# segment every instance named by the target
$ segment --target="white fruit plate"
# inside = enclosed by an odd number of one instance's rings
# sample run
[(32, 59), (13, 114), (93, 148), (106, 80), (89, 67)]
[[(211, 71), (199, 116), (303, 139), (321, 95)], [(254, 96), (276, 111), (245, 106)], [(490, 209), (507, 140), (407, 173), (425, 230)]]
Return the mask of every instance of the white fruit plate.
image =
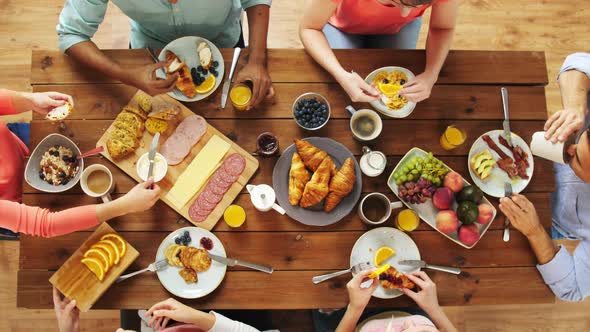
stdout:
[[(458, 239), (458, 232), (447, 234), (440, 231), (436, 226), (436, 215), (439, 211), (433, 204), (431, 199), (424, 203), (420, 204), (411, 204), (403, 201), (399, 195), (398, 187), (393, 176), (393, 175), (404, 163), (415, 157), (427, 158), (428, 153), (420, 148), (414, 147), (402, 158), (390, 175), (388, 179), (388, 185), (390, 188), (406, 206), (415, 211), (425, 222), (444, 236), (462, 247), (469, 249), (473, 248), (481, 239), (492, 223), (496, 216), (497, 212), (495, 208), (485, 196), (483, 198), (482, 203), (487, 203), (493, 208), (493, 217), (491, 221), (486, 224), (473, 223), (479, 228), (480, 238), (477, 242), (470, 246), (463, 243)], [(452, 210), (456, 211), (458, 205), (455, 200), (451, 208)], [(444, 166), (451, 171), (454, 171), (449, 166), (443, 163)], [(471, 185), (468, 183), (463, 176), (464, 181), (464, 185)]]

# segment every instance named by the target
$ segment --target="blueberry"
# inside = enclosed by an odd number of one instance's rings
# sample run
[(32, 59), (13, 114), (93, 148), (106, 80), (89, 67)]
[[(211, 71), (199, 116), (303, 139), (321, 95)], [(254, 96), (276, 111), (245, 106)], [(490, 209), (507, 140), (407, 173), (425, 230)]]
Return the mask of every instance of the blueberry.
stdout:
[(192, 69), (191, 67), (191, 73), (193, 76), (197, 74), (197, 70), (194, 66)]
[(403, 85), (407, 82), (405, 80), (401, 79), (400, 81), (400, 85)]
[(69, 181), (69, 179), (64, 179), (61, 183), (62, 185), (66, 185)]
[(199, 72), (203, 70), (203, 68), (200, 64), (197, 68), (197, 72), (198, 70)]
[(212, 66), (214, 67), (218, 67), (219, 66), (219, 62), (217, 61), (213, 61)]
[(211, 70), (211, 74), (215, 77), (218, 77), (219, 73), (216, 71)]
[(174, 241), (175, 241), (175, 244), (180, 244), (182, 239), (180, 238), (182, 237), (176, 237)]
[(320, 108), (323, 110), (327, 110), (327, 106), (324, 104), (322, 104)]
[(62, 171), (59, 172), (59, 177), (64, 178), (66, 177), (66, 173)]
[(43, 171), (39, 171), (39, 175), (40, 179), (45, 179), (45, 175), (44, 175)]
[(385, 78), (385, 79), (382, 80), (382, 83), (387, 84), (389, 83), (389, 80)]
[(190, 236), (189, 231), (184, 231), (183, 236), (188, 238)]

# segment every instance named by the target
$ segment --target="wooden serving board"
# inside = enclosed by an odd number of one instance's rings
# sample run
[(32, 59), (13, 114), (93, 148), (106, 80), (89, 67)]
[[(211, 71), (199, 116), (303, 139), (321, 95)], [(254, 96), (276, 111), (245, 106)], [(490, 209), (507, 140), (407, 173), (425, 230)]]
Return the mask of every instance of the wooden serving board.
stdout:
[[(161, 189), (160, 199), (188, 220), (197, 226), (211, 230), (223, 215), (224, 211), (235, 199), (259, 167), (258, 160), (215, 128), (208, 124), (206, 132), (198, 143), (194, 145), (190, 153), (181, 163), (174, 166), (168, 166), (167, 174), (158, 184)], [(237, 153), (243, 156), (247, 162), (244, 170), (238, 179), (229, 189), (205, 221), (199, 223), (192, 221), (188, 213), (189, 208), (198, 195), (200, 191), (194, 196), (189, 201), (182, 209), (177, 209), (165, 198), (167, 193), (171, 190), (177, 179), (184, 171), (213, 135), (216, 135), (230, 144), (230, 148), (221, 162), (230, 154)], [(146, 129), (141, 139), (140, 145), (131, 155), (119, 160), (115, 160), (111, 157), (106, 148), (106, 143), (109, 137), (109, 133), (115, 127), (111, 124), (95, 146), (105, 146), (105, 151), (100, 153), (138, 182), (142, 181), (136, 172), (136, 162), (143, 154), (148, 153), (153, 137)], [(152, 98), (171, 104), (179, 105), (181, 112), (176, 123), (170, 123), (169, 129), (160, 136), (159, 147), (173, 133), (176, 126), (185, 118), (195, 113), (179, 102), (167, 95), (160, 95)], [(138, 107), (137, 96), (144, 92), (138, 91), (127, 105)], [(205, 188), (206, 182), (201, 189)]]
[(94, 304), (115, 281), (135, 260), (139, 256), (139, 252), (127, 242), (127, 249), (125, 255), (120, 259), (119, 263), (111, 267), (101, 282), (84, 264), (80, 262), (83, 257), (84, 252), (89, 249), (92, 245), (99, 241), (103, 235), (116, 232), (105, 222), (100, 225), (95, 231), (53, 275), (49, 278), (50, 283), (69, 299), (77, 301), (77, 307), (83, 312), (88, 311)]

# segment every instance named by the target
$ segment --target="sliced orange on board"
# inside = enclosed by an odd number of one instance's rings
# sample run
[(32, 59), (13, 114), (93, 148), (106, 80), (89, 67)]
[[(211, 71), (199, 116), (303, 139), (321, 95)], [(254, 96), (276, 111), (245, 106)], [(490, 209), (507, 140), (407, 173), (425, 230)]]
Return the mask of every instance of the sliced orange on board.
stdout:
[(84, 258), (92, 258), (96, 259), (100, 261), (105, 271), (105, 273), (109, 270), (111, 266), (107, 252), (103, 249), (99, 248), (92, 248), (90, 249), (84, 253)]
[(106, 246), (110, 247), (112, 255), (113, 255), (113, 264), (118, 264), (120, 260), (120, 255), (119, 250), (116, 243), (109, 239), (105, 239), (98, 242), (98, 243), (102, 243), (108, 245)]
[(99, 241), (92, 245), (83, 255), (82, 263), (87, 266), (92, 273), (101, 281), (104, 279), (105, 275), (113, 265), (118, 264), (125, 254), (127, 250), (127, 244), (125, 240), (117, 234), (111, 233), (102, 236)]
[(105, 271), (99, 260), (95, 258), (84, 258), (80, 261), (88, 267), (93, 274), (97, 277), (99, 281), (103, 280), (105, 275)]

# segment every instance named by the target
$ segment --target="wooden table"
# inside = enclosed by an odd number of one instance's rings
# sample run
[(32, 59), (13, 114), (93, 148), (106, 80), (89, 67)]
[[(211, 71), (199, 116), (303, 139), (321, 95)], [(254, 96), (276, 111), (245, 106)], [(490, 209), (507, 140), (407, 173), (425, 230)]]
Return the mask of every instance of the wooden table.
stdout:
[[(389, 160), (386, 174), (376, 179), (363, 178), (363, 192), (379, 191), (394, 196), (386, 185), (386, 177), (404, 154), (414, 145), (431, 151), (468, 179), (466, 155), (474, 139), (486, 131), (503, 127), (500, 86), (509, 86), (512, 130), (528, 140), (534, 131), (541, 130), (546, 116), (544, 85), (548, 83), (544, 52), (508, 52), (452, 51), (429, 100), (419, 104), (412, 115), (404, 120), (384, 119), (384, 131), (372, 147), (388, 155)], [(306, 226), (273, 212), (263, 213), (254, 210), (245, 191), (235, 201), (247, 210), (247, 223), (235, 231), (221, 222), (213, 230), (223, 242), (229, 256), (238, 256), (244, 260), (269, 264), (276, 269), (272, 275), (230, 267), (223, 283), (214, 293), (202, 299), (183, 302), (199, 308), (232, 309), (292, 309), (346, 306), (347, 301), (346, 284), (348, 276), (313, 286), (311, 276), (347, 268), (353, 243), (368, 229), (354, 212), (334, 225), (321, 228)], [(204, 102), (187, 104), (193, 111), (206, 117), (211, 124), (249, 151), (255, 151), (255, 136), (264, 131), (272, 131), (278, 136), (282, 150), (289, 145), (294, 137), (317, 136), (331, 137), (345, 145), (359, 157), (362, 144), (354, 140), (349, 130), (348, 115), (344, 108), (350, 101), (339, 85), (302, 50), (269, 49), (269, 69), (276, 92), (275, 101), (250, 112), (237, 112), (231, 109), (219, 110), (220, 89)], [(463, 249), (424, 224), (410, 234), (427, 262), (460, 267), (465, 272), (459, 276), (436, 272), (428, 272), (438, 284), (440, 304), (445, 305), (550, 303), (555, 299), (535, 267), (535, 258), (525, 238), (513, 229), (509, 243), (502, 242), (503, 215), (499, 213), (491, 228), (474, 249)], [(91, 149), (119, 111), (137, 90), (84, 68), (56, 51), (33, 51), (31, 79), (34, 91), (56, 90), (73, 95), (77, 109), (66, 122), (81, 150)], [(51, 239), (22, 236), (20, 244), (20, 265), (18, 273), (18, 307), (52, 308), (51, 287), (47, 280), (90, 234), (89, 230)], [(153, 262), (158, 245), (171, 231), (186, 225), (177, 223), (178, 215), (160, 201), (152, 210), (118, 218), (108, 223), (118, 231), (141, 253), (129, 270), (137, 270)], [(112, 287), (94, 307), (106, 309), (143, 308), (170, 296), (160, 284), (155, 274), (146, 274)], [(368, 50), (342, 50), (336, 52), (345, 69), (353, 69), (363, 77), (375, 68), (395, 64), (419, 73), (424, 67), (426, 54), (422, 51)], [(332, 119), (323, 129), (313, 133), (302, 131), (291, 118), (290, 106), (296, 97), (307, 91), (319, 92), (327, 97), (332, 106)], [(536, 206), (546, 229), (551, 225), (549, 195), (554, 187), (552, 163), (536, 158), (535, 173), (526, 193)], [(26, 204), (58, 210), (97, 202), (83, 194), (78, 186), (66, 193), (55, 195), (41, 193), (24, 185), (24, 200)], [(467, 131), (468, 142), (454, 151), (443, 151), (437, 142), (445, 127), (453, 122)], [(105, 52), (125, 65), (150, 63), (149, 55), (141, 50), (114, 50)], [(113, 173), (117, 184), (116, 197), (126, 192), (136, 183), (115, 166), (95, 156), (86, 162), (105, 164)], [(59, 130), (56, 126), (36, 116), (31, 126), (31, 143), (34, 147), (45, 136)], [(260, 169), (250, 183), (272, 183), (271, 177), (276, 158), (260, 159)], [(391, 300), (372, 299), (371, 306), (395, 307), (413, 304), (407, 297)], [(232, 50), (223, 50), (223, 55), (229, 68)]]

